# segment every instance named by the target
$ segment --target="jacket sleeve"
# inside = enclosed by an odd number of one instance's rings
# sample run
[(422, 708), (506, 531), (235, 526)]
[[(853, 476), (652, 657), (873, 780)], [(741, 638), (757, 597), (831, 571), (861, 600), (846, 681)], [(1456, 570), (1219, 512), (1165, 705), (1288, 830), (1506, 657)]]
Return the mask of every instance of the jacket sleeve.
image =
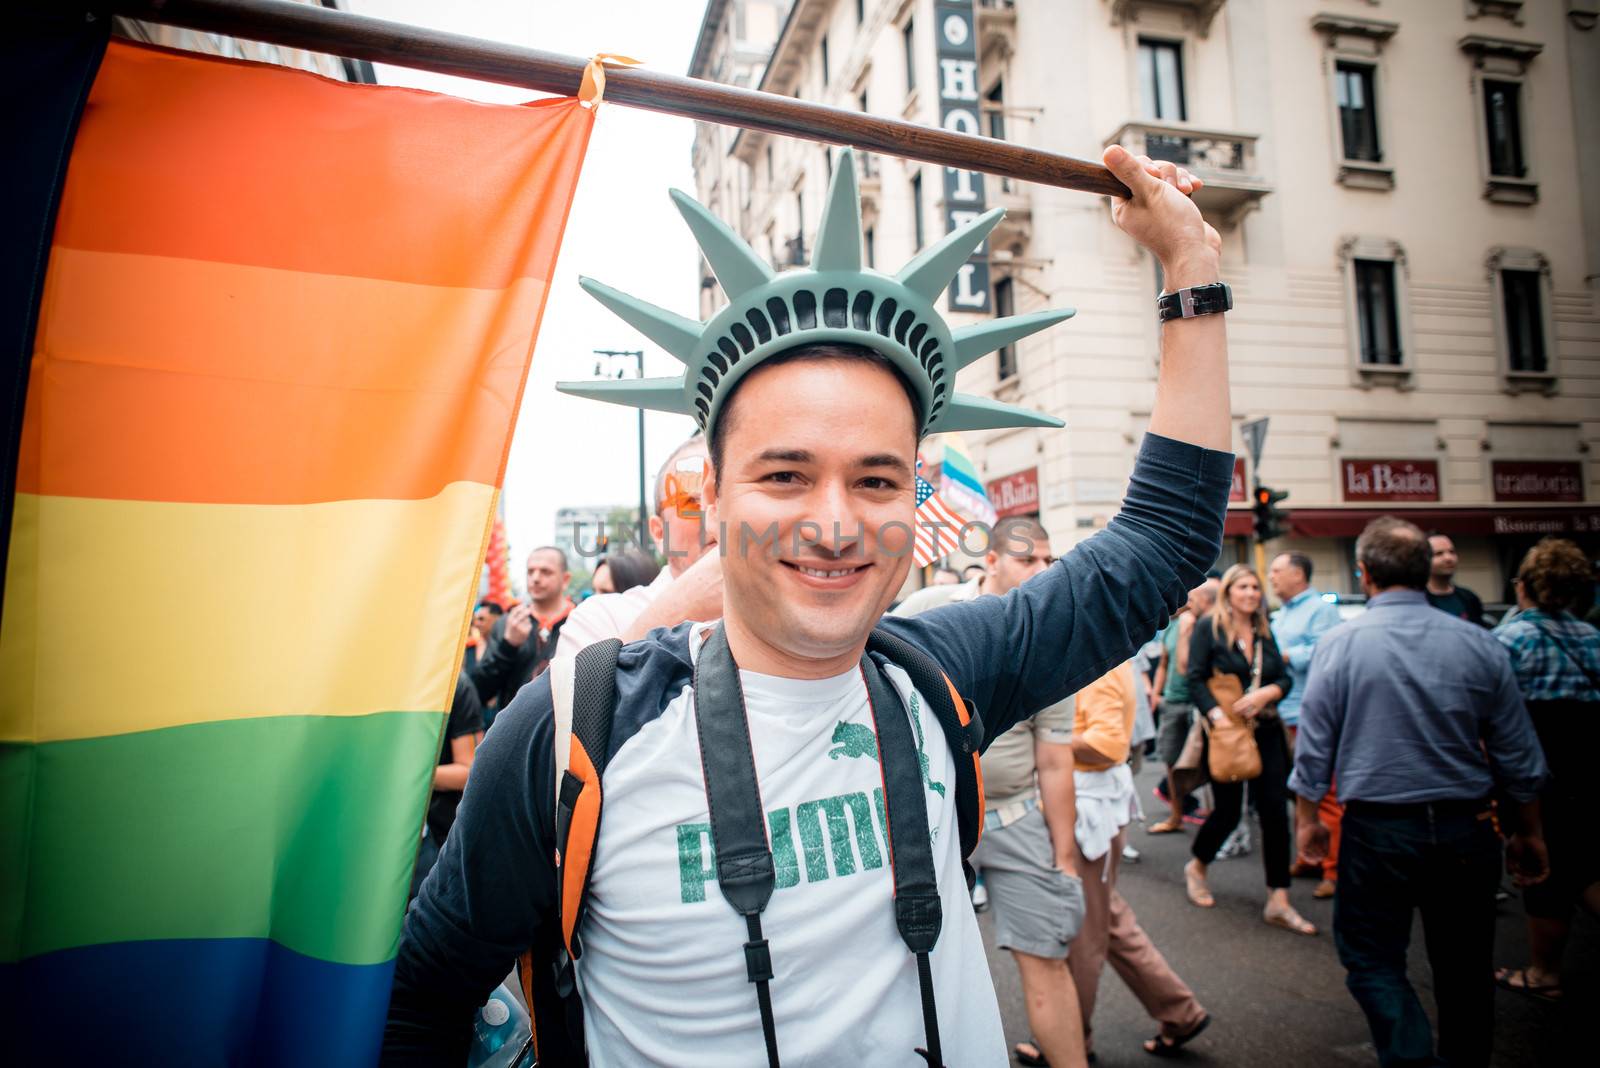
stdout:
[[(520, 650), (505, 640), (504, 635), (507, 617), (502, 616), (493, 626), (471, 671), (472, 680), (482, 701), (487, 703), (503, 692), (507, 682), (517, 668)], [(528, 640), (534, 640), (531, 634)]]
[(1208, 714), (1217, 707), (1217, 702), (1211, 693), (1208, 683), (1213, 673), (1216, 646), (1213, 629), (1209, 618), (1196, 619), (1192, 628), (1187, 663), (1186, 678), (1188, 682), (1191, 700), (1200, 714)]
[(887, 617), (881, 625), (929, 654), (978, 708), (989, 741), (1017, 722), (1077, 691), (1129, 657), (1161, 628), (1218, 555), (1232, 470), (1232, 455), (1146, 433), (1120, 512), (1107, 528), (1076, 546), (1054, 565), (1002, 597), (986, 597), (938, 608), (911, 618)]
[(547, 924), (554, 924), (555, 878), (553, 862), (553, 779), (551, 697), (547, 681), (525, 687), (500, 716), (478, 750), (457, 817), (437, 861), (407, 913), (398, 954), (383, 1046), (383, 1065), (464, 1064), (472, 1032), (473, 1013), (509, 972), (517, 955), (543, 938)]

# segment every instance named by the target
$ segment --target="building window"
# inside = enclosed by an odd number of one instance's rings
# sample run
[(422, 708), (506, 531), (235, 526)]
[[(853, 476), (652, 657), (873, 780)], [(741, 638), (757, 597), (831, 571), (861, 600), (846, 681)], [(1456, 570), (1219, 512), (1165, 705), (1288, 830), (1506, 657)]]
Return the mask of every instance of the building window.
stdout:
[(1507, 363), (1511, 372), (1542, 374), (1548, 372), (1541, 309), (1541, 273), (1529, 270), (1502, 270), (1501, 280), (1507, 347)]
[(1360, 355), (1362, 365), (1400, 366), (1403, 362), (1398, 323), (1398, 305), (1395, 282), (1395, 266), (1393, 262), (1356, 259), (1354, 265), (1357, 310), (1360, 335)]
[(1557, 354), (1553, 345), (1553, 326), (1549, 262), (1545, 256), (1533, 249), (1501, 247), (1491, 250), (1486, 265), (1495, 303), (1497, 339), (1505, 385), (1510, 392), (1532, 389), (1554, 392)]
[(1520, 84), (1513, 82), (1485, 80), (1483, 86), (1489, 171), (1492, 176), (1522, 178), (1526, 177), (1522, 133)]
[(1339, 62), (1336, 66), (1336, 88), (1344, 159), (1370, 162), (1381, 162), (1382, 156), (1378, 135), (1374, 68), (1366, 64)]
[(868, 102), (868, 94), (866, 89), (863, 89), (858, 96), (858, 102), (859, 108), (862, 113), (866, 113), (869, 111)]
[(1385, 103), (1378, 98), (1388, 87), (1383, 81), (1383, 52), (1400, 28), (1399, 23), (1350, 14), (1333, 14), (1322, 12), (1312, 18), (1311, 27), (1323, 36), (1326, 49), (1322, 64), (1331, 82), (1328, 88), (1329, 128), (1335, 180), (1348, 188), (1381, 191), (1394, 189), (1395, 169), (1384, 161), (1382, 138), (1386, 135), (1386, 125), (1379, 113)]
[(1182, 46), (1180, 42), (1139, 38), (1138, 57), (1141, 104), (1144, 117), (1152, 120), (1183, 121), (1187, 118), (1183, 84)]
[(903, 43), (907, 89), (908, 93), (916, 90), (916, 73), (914, 43), (914, 20), (907, 18), (903, 30)]
[[(1003, 318), (1015, 314), (1014, 303), (1013, 280), (1008, 277), (1001, 277), (996, 279), (993, 286), (993, 297), (994, 313), (997, 318)], [(1015, 343), (1001, 347), (997, 352), (998, 379), (1003, 382), (1016, 376), (1018, 372)]]
[(1004, 87), (1003, 80), (997, 80), (993, 88), (986, 94), (987, 130), (988, 136), (1003, 141), (1006, 137), (1006, 128), (1004, 110)]
[(1528, 69), (1544, 49), (1540, 43), (1470, 34), (1457, 42), (1473, 64), (1473, 84), (1477, 99), (1481, 125), (1479, 162), (1485, 198), (1495, 203), (1529, 205), (1538, 201), (1537, 165), (1530, 144), (1531, 131), (1524, 119), (1530, 113)]
[(864, 249), (866, 267), (875, 268), (875, 229), (869, 226), (863, 231)]
[(821, 84), (825, 89), (829, 83), (829, 58), (828, 37), (824, 34), (820, 40), (820, 64)]

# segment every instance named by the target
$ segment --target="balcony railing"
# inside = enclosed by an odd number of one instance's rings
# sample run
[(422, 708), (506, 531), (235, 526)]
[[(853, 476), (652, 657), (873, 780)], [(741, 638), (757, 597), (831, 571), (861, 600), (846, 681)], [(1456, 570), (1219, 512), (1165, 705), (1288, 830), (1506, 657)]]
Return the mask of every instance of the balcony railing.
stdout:
[(1118, 143), (1135, 155), (1148, 155), (1153, 159), (1172, 162), (1188, 169), (1204, 180), (1204, 185), (1195, 195), (1195, 200), (1205, 214), (1217, 216), (1230, 225), (1272, 189), (1261, 176), (1256, 162), (1256, 135), (1214, 131), (1158, 122), (1129, 122), (1118, 130), (1106, 143)]

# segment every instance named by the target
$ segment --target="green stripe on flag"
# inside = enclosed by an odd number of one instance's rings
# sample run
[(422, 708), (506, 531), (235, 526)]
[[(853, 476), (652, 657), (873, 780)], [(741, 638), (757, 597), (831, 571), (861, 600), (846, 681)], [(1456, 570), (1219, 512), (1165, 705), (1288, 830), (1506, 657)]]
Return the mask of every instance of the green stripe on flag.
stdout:
[(75, 946), (147, 939), (266, 937), (302, 954), (342, 964), (383, 962), (394, 955), (442, 726), (442, 712), (390, 712), (354, 717), (287, 716), (224, 721), (92, 739), (0, 748), (0, 962)]

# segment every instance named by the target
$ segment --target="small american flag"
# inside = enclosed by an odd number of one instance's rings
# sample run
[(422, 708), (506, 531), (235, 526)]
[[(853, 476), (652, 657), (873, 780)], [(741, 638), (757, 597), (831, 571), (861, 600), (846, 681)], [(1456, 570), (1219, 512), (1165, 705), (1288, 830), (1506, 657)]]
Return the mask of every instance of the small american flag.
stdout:
[(929, 482), (918, 474), (915, 478), (916, 500), (914, 546), (914, 562), (917, 567), (924, 567), (947, 556), (959, 545), (958, 533), (963, 521), (945, 505)]

